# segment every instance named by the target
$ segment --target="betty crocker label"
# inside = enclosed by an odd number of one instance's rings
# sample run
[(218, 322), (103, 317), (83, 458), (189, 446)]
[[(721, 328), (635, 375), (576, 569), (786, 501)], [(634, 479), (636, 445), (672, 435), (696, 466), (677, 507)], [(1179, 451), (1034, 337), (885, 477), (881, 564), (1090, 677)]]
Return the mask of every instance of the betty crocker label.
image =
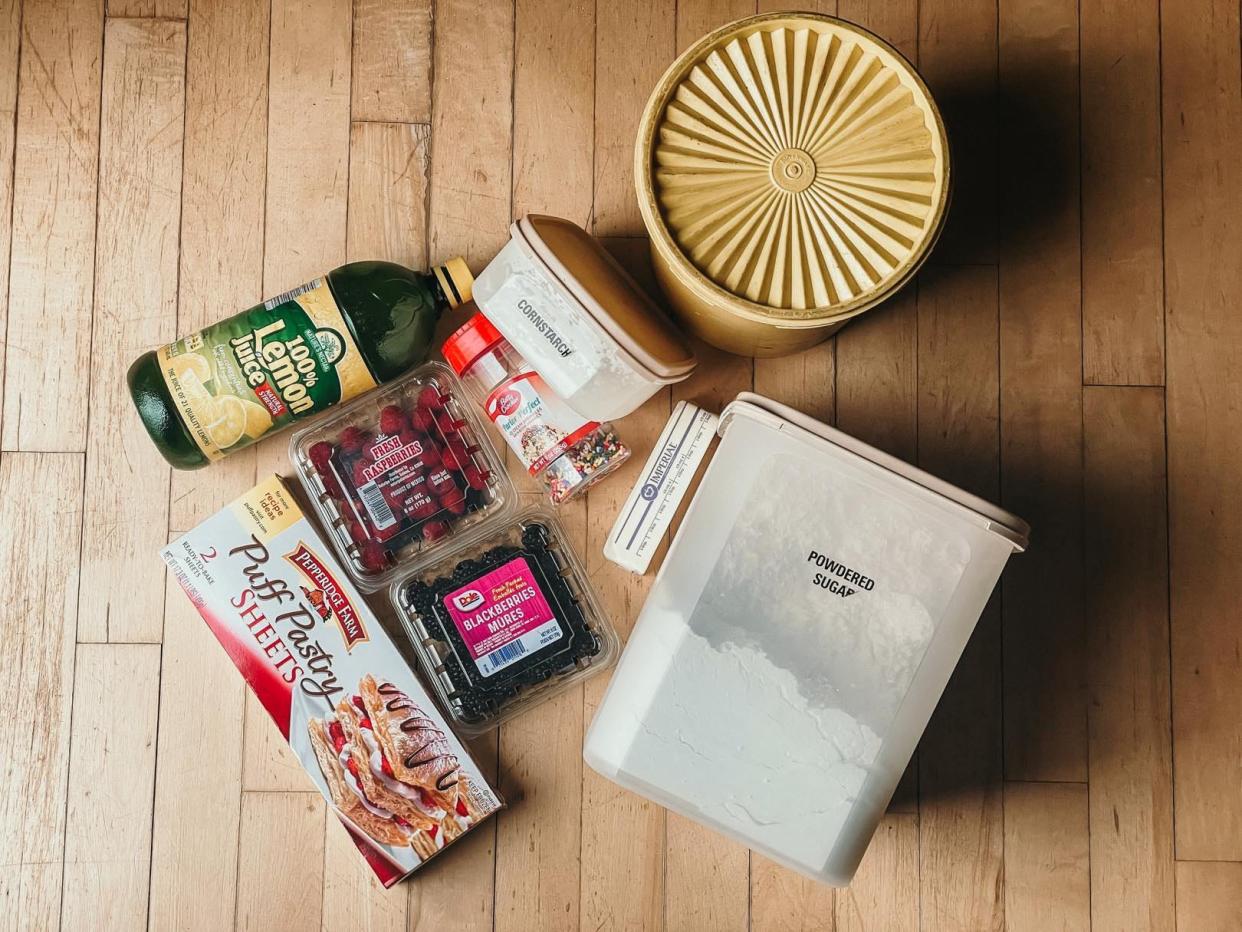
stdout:
[(508, 443), (532, 475), (536, 475), (578, 442), (600, 426), (597, 422), (586, 421), (552, 393), (541, 377), (533, 372), (522, 372), (495, 387), (484, 404), (485, 411), (500, 430)]

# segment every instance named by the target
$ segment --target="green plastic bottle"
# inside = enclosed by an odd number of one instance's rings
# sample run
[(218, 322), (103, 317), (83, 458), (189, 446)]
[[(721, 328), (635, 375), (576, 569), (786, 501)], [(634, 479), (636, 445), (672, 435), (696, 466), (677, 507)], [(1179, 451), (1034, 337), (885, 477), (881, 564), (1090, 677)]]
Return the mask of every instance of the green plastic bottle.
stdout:
[(430, 350), (436, 322), (446, 307), (454, 307), (471, 298), (473, 279), (463, 259), (457, 257), (425, 274), (389, 262), (369, 261), (348, 263), (317, 279), (159, 349), (142, 354), (128, 370), (128, 387), (143, 423), (161, 453), (177, 469), (202, 467), (293, 423), (389, 381), (425, 360)]

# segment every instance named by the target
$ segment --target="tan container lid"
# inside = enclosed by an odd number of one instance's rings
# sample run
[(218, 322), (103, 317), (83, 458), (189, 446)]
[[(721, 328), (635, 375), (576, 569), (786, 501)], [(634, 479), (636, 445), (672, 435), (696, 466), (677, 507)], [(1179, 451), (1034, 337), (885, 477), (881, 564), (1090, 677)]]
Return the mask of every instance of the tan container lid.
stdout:
[(528, 215), (513, 225), (512, 234), (526, 244), (573, 300), (641, 367), (661, 381), (679, 381), (694, 369), (696, 361), (691, 348), (664, 313), (594, 237), (570, 221), (545, 215)]
[(913, 67), (891, 46), (855, 24), (817, 14), (775, 13), (740, 20), (706, 36), (680, 56), (661, 79), (646, 107), (636, 147), (636, 176), (640, 206), (658, 254), (705, 301), (754, 320), (786, 326), (806, 326), (849, 315), (876, 303), (910, 278), (940, 234), (949, 192), (948, 148), (943, 123), (929, 92)]

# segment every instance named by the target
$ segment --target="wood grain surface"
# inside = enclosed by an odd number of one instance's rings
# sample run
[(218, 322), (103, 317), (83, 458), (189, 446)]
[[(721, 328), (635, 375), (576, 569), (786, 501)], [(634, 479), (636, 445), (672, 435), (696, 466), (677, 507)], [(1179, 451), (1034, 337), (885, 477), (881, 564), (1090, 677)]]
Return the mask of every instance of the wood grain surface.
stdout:
[[(648, 288), (655, 289), (633, 186), (633, 138), (646, 97), (679, 50), (728, 20), (782, 5), (747, 0), (0, 0), (0, 572), (0, 696), (0, 928), (485, 932), (918, 930), (1242, 930), (1242, 662), (1237, 593), (1242, 544), (1242, 70), (1236, 0), (827, 0), (799, 5), (854, 20), (886, 38), (919, 68), (941, 107), (954, 149), (954, 202), (941, 242), (915, 282), (825, 343), (797, 356), (753, 361), (699, 346), (700, 370), (616, 424), (636, 454), (620, 473), (559, 513), (618, 631), (627, 636), (652, 584), (603, 560), (602, 541), (675, 400), (717, 407), (752, 389), (802, 409), (1020, 514), (1034, 526), (1030, 551), (1014, 560), (984, 613), (852, 886), (838, 891), (814, 883), (601, 778), (582, 763), (581, 740), (608, 683), (600, 676), (472, 743), (511, 806), (409, 882), (382, 890), (155, 552), (271, 471), (289, 472), (282, 436), (199, 472), (171, 472), (142, 435), (123, 378), (137, 355), (351, 259), (382, 258), (420, 267), (460, 253), (479, 272), (526, 212), (548, 212), (584, 224)], [(526, 501), (539, 494), (509, 461)]]

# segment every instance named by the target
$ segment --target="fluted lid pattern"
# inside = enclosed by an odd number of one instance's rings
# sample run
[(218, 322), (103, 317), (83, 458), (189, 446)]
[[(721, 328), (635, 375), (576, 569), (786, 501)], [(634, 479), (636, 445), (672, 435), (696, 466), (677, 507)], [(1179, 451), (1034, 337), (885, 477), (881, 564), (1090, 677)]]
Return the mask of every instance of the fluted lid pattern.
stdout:
[(741, 21), (736, 32), (713, 43), (673, 86), (653, 139), (654, 194), (670, 236), (687, 259), (712, 282), (731, 293), (786, 317), (843, 313), (902, 283), (935, 239), (945, 206), (947, 168), (943, 129), (927, 90), (904, 59), (862, 30), (837, 20), (792, 16)]

